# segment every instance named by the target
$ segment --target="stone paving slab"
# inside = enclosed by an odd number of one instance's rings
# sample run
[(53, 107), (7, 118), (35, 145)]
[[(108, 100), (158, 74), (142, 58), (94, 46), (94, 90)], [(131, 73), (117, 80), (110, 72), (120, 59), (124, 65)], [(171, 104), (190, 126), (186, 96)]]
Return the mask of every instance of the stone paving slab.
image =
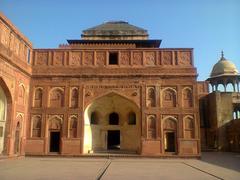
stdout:
[(158, 179), (169, 180), (186, 180), (190, 179), (199, 180), (213, 180), (217, 179), (236, 180), (240, 180), (240, 154), (228, 153), (221, 154), (217, 153), (203, 153), (202, 160), (192, 159), (169, 159), (147, 158), (67, 158), (61, 158), (57, 157), (53, 158), (47, 157), (37, 157), (39, 158), (28, 157), (20, 159), (0, 159), (0, 180), (53, 180), (86, 180), (91, 179), (112, 180), (127, 180), (142, 179), (153, 180)]
[(46, 158), (48, 159), (40, 158), (26, 158), (21, 160), (14, 160), (4, 161), (0, 162), (0, 180), (68, 180), (81, 179), (88, 180), (96, 179), (96, 175), (101, 168), (106, 163), (107, 159), (76, 159)]
[(202, 180), (210, 180), (219, 179), (200, 171), (187, 166), (181, 162), (161, 161), (149, 161), (145, 160), (139, 161), (135, 161), (135, 162), (125, 160), (127, 161), (113, 161), (107, 170), (105, 174), (102, 179), (105, 180), (112, 180), (110, 179), (119, 180), (127, 179), (136, 180), (142, 179), (153, 180), (157, 180), (161, 179), (165, 180), (169, 179), (170, 180), (185, 180), (189, 179)]

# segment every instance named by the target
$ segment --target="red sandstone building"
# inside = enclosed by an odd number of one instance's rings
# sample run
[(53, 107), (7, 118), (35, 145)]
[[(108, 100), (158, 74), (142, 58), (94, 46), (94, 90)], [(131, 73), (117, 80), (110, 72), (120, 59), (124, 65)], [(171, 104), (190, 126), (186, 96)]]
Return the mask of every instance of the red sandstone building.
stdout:
[(144, 155), (167, 156), (171, 155), (184, 156), (200, 156), (200, 135), (199, 98), (208, 93), (208, 84), (204, 82), (196, 82), (197, 73), (193, 60), (193, 48), (160, 48), (161, 40), (150, 40), (146, 30), (121, 21), (105, 23), (83, 31), (81, 39), (73, 40), (68, 40), (68, 44), (62, 45), (55, 49), (34, 49), (28, 39), (18, 31), (12, 23), (1, 14), (0, 19), (0, 108), (0, 153), (10, 155), (47, 155), (53, 153), (58, 153), (62, 155), (80, 155), (114, 151)]

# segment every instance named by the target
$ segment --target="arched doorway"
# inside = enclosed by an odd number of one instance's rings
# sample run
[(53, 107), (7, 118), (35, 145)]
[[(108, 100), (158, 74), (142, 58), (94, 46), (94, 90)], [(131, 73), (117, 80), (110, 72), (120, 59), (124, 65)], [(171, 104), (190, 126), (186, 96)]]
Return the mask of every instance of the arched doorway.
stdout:
[(1, 86), (0, 87), (0, 154), (2, 154), (4, 147), (4, 136), (6, 123), (7, 107), (7, 99), (5, 94)]
[(49, 126), (48, 124), (49, 132), (49, 152), (52, 153), (60, 153), (61, 149), (61, 136), (62, 122), (62, 118), (58, 116), (54, 116), (49, 119)]
[(12, 115), (12, 100), (10, 92), (4, 80), (0, 77), (0, 154), (8, 154), (10, 151), (10, 146), (8, 146), (9, 142), (9, 134), (6, 134), (10, 131), (8, 131), (10, 128), (10, 123)]
[[(85, 110), (84, 115), (84, 140), (83, 153), (90, 153), (106, 151), (119, 150), (126, 152), (140, 152), (140, 133), (141, 129), (140, 120), (140, 112), (139, 108), (135, 103), (128, 99), (122, 96), (115, 93), (110, 93), (94, 100), (91, 104), (89, 104)], [(135, 117), (134, 121), (133, 122), (132, 117)], [(130, 113), (134, 115), (129, 116)]]
[(177, 151), (177, 120), (173, 117), (167, 117), (163, 122), (163, 130), (164, 146), (164, 152), (167, 153), (176, 153)]

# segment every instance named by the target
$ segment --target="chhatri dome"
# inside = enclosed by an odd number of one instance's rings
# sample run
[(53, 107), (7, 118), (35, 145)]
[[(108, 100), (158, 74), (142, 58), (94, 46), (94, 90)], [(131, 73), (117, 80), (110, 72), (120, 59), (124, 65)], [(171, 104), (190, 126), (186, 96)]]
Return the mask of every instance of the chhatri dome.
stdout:
[(235, 64), (228, 60), (224, 57), (223, 51), (220, 59), (214, 66), (211, 73), (210, 78), (207, 79), (210, 83), (212, 86), (212, 90), (214, 91), (218, 91), (218, 87), (221, 83), (224, 87), (224, 90), (226, 93), (228, 84), (232, 84), (233, 90), (235, 93), (236, 91), (239, 92), (240, 90), (239, 86), (240, 80), (240, 75), (235, 65)]
[(222, 50), (222, 55), (220, 60), (215, 64), (212, 70), (210, 77), (222, 76), (224, 75), (228, 76), (235, 75), (233, 76), (238, 75), (238, 71), (235, 65), (235, 64), (230, 61), (226, 59), (225, 58)]

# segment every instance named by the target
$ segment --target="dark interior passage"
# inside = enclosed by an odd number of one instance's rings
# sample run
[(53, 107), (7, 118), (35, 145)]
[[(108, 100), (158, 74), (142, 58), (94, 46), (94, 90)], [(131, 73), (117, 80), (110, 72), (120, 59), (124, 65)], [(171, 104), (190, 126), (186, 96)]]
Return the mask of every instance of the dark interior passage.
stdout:
[(165, 139), (166, 137), (165, 141), (166, 145), (165, 143), (165, 152), (175, 152), (175, 133), (173, 132), (166, 132), (165, 137), (166, 135)]
[(114, 150), (120, 149), (120, 130), (109, 130), (108, 132), (107, 147), (109, 149), (116, 149)]
[(60, 148), (60, 132), (51, 132), (50, 135), (50, 152), (59, 152)]

